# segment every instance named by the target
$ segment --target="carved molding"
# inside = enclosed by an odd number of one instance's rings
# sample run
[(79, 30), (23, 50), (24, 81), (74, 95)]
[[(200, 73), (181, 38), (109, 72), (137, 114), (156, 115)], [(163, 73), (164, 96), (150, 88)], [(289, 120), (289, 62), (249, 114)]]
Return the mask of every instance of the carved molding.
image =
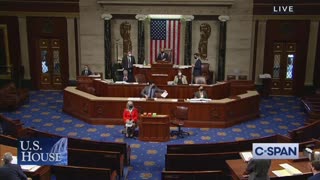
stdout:
[(113, 17), (112, 16), (111, 14), (103, 14), (102, 13), (101, 18), (105, 20), (109, 20)]
[(167, 5), (190, 6), (232, 6), (234, 2), (234, 0), (210, 0), (212, 1), (204, 0), (164, 0), (166, 1), (152, 0), (145, 1), (141, 0), (98, 0), (97, 3), (101, 5), (107, 5), (105, 6), (112, 5), (152, 5), (150, 6), (159, 5)]
[(140, 21), (144, 21), (148, 16), (143, 14), (137, 14), (135, 17), (136, 19)]
[(225, 22), (230, 20), (230, 17), (225, 15), (222, 15), (217, 18), (222, 22)]

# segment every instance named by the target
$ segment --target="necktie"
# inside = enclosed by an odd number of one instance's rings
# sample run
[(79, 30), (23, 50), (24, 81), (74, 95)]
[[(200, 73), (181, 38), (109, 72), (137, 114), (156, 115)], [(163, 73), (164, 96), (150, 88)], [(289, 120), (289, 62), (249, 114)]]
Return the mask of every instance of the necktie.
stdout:
[(128, 68), (131, 68), (131, 57), (129, 57), (128, 60)]

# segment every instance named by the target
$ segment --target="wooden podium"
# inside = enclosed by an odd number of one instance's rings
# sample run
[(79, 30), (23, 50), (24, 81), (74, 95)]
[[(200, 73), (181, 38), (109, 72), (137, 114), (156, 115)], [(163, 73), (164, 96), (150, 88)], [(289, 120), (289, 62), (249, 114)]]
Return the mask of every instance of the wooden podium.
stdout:
[(139, 122), (138, 120), (139, 128), (139, 140), (144, 141), (155, 141), (162, 142), (169, 141), (170, 137), (170, 123), (169, 116), (167, 115), (147, 116), (141, 115)]
[(169, 81), (173, 81), (176, 74), (177, 75), (178, 74), (178, 70), (181, 70), (183, 75), (187, 76), (187, 80), (190, 84), (191, 83), (192, 71), (192, 67), (184, 68), (180, 69), (177, 67), (173, 67), (175, 66), (171, 63), (155, 63), (151, 65), (151, 68), (144, 68), (134, 67), (134, 74), (143, 74), (146, 76), (146, 80), (148, 81), (152, 81), (157, 85), (167, 85), (168, 80)]

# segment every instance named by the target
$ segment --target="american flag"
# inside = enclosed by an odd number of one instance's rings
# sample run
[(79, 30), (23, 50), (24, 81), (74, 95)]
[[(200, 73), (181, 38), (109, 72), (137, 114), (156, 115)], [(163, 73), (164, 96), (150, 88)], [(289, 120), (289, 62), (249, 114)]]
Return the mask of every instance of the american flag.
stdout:
[(150, 60), (152, 61), (156, 59), (160, 51), (160, 48), (171, 49), (172, 49), (172, 53), (171, 58), (172, 59), (174, 64), (179, 64), (180, 60), (180, 35), (181, 25), (180, 20), (175, 20), (169, 19), (171, 20), (157, 19), (158, 20), (152, 19), (151, 22), (150, 26), (151, 31), (150, 32), (151, 36), (150, 49)]

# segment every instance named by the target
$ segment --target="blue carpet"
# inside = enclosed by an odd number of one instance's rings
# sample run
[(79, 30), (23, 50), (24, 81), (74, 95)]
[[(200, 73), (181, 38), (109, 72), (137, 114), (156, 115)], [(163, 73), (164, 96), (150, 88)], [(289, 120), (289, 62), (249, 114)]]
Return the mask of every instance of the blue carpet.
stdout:
[(116, 142), (124, 142), (129, 143), (132, 149), (131, 164), (129, 168), (128, 179), (150, 179), (154, 180), (161, 179), (161, 172), (164, 168), (164, 156), (167, 144), (183, 144), (206, 143), (222, 142), (256, 138), (277, 134), (287, 135), (288, 131), (304, 125), (305, 115), (297, 97), (286, 97), (274, 96), (267, 99), (262, 99), (260, 107), (261, 114), (260, 118), (236, 125), (229, 128), (183, 128), (191, 134), (191, 135), (182, 139), (178, 139), (172, 138), (169, 142), (161, 143), (142, 142), (138, 140), (124, 138), (121, 132), (123, 126), (107, 125), (90, 125), (62, 112), (63, 100), (63, 91), (32, 91), (30, 94), (30, 102), (17, 110), (12, 112), (2, 112), (5, 116), (16, 119), (20, 119), (25, 125), (25, 127), (33, 127), (39, 130), (64, 136), (101, 141)]

